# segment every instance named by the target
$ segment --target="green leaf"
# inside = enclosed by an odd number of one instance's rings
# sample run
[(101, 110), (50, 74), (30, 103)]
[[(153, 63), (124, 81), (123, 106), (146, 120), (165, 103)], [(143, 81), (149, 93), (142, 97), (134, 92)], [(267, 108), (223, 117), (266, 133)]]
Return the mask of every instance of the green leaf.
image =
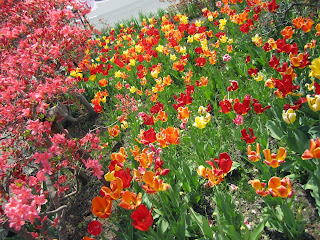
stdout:
[(309, 142), (309, 135), (308, 135), (300, 130), (299, 129), (295, 129), (293, 130), (288, 132), (287, 143), (288, 141), (288, 147), (293, 151), (298, 153), (303, 154), (306, 149), (308, 148)]
[(165, 219), (161, 218), (158, 223), (157, 230), (159, 232), (162, 234), (164, 234), (167, 230), (169, 226), (169, 224)]
[(254, 230), (251, 235), (251, 236), (250, 240), (258, 240), (262, 233), (266, 223), (268, 221), (268, 217), (265, 217), (258, 225)]
[(213, 232), (211, 228), (210, 227), (208, 220), (203, 216), (197, 213), (191, 208), (190, 210), (192, 218), (194, 219), (200, 228), (203, 233), (207, 238), (208, 239), (213, 239)]
[(278, 140), (281, 140), (285, 135), (280, 125), (278, 124), (274, 121), (269, 120), (266, 125), (266, 126), (270, 133), (271, 137), (272, 137)]

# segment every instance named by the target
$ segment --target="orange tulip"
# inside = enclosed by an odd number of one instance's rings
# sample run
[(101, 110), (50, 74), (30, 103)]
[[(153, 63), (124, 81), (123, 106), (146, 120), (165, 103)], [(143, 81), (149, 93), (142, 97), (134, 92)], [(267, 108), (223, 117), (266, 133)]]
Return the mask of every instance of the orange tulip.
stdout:
[(272, 177), (269, 181), (268, 186), (268, 190), (272, 195), (274, 197), (278, 197), (287, 198), (287, 197), (291, 198), (294, 192), (292, 189), (292, 186), (291, 182), (289, 178), (285, 178), (281, 180), (277, 177)]
[(256, 179), (249, 181), (253, 188), (255, 188), (257, 194), (262, 195), (260, 196), (265, 196), (269, 195), (269, 191), (265, 191), (266, 183), (260, 182), (260, 180)]
[(110, 126), (108, 129), (109, 134), (111, 137), (115, 137), (118, 136), (119, 132), (120, 134), (119, 126), (117, 125), (111, 128)]
[(179, 129), (177, 128), (172, 127), (168, 127), (168, 128), (162, 131), (162, 134), (166, 135), (165, 136), (165, 138), (166, 142), (174, 145), (178, 145), (179, 143)]
[(104, 79), (102, 79), (98, 81), (98, 84), (102, 87), (104, 87), (108, 85), (108, 80)]
[(133, 146), (136, 148), (134, 149), (130, 149), (131, 152), (134, 157), (136, 157), (140, 155), (140, 151), (138, 146), (137, 145)]
[(301, 29), (306, 33), (310, 31), (311, 31), (313, 23), (314, 23), (312, 19), (311, 21), (310, 17), (308, 20), (307, 18), (307, 21), (302, 24)]
[(292, 20), (292, 22), (294, 26), (296, 29), (300, 29), (301, 28), (303, 23), (304, 23), (305, 19), (304, 18), (300, 16), (300, 17), (297, 18)]
[(273, 168), (276, 168), (280, 166), (280, 164), (285, 162), (284, 159), (286, 158), (287, 152), (285, 148), (280, 147), (278, 151), (278, 154), (272, 153), (271, 153), (270, 149), (267, 149), (263, 150), (264, 155), (266, 160), (264, 161), (265, 163)]
[(287, 39), (291, 39), (295, 30), (292, 30), (294, 29), (290, 26), (285, 27), (281, 32), (281, 35)]
[(120, 149), (120, 152), (118, 153), (112, 153), (111, 156), (111, 160), (115, 160), (119, 162), (120, 163), (125, 162), (127, 157), (126, 153), (125, 155), (125, 150), (122, 146)]
[(187, 122), (189, 118), (189, 113), (190, 115), (191, 111), (189, 111), (187, 106), (185, 107), (180, 107), (177, 109), (178, 113), (178, 119), (179, 119), (183, 122)]
[(199, 175), (209, 180), (208, 184), (209, 184), (210, 188), (211, 187), (220, 183), (223, 181), (223, 171), (220, 169), (212, 169), (206, 168), (202, 165), (198, 167), (197, 171), (198, 175)]
[(256, 162), (260, 160), (260, 144), (258, 143), (256, 143), (256, 151), (252, 151), (251, 149), (251, 145), (248, 145), (247, 150), (248, 157), (251, 162)]
[(166, 112), (161, 110), (160, 110), (157, 117), (156, 116), (155, 121), (159, 120), (163, 122), (166, 122), (168, 120), (168, 116)]
[(104, 198), (97, 196), (92, 201), (92, 205), (91, 210), (94, 215), (100, 218), (108, 218), (110, 215), (111, 214), (112, 200), (109, 198), (108, 197)]
[(145, 151), (149, 149), (144, 149), (142, 153), (134, 159), (136, 160), (140, 163), (140, 167), (141, 166), (144, 168), (149, 168), (151, 166), (153, 157), (153, 152), (149, 153), (148, 153)]
[(122, 89), (122, 85), (120, 81), (114, 86), (119, 90), (121, 90)]
[(118, 205), (128, 210), (132, 210), (134, 209), (141, 204), (142, 200), (142, 195), (140, 192), (137, 196), (135, 193), (131, 193), (131, 192), (127, 190), (122, 195), (121, 201)]
[(305, 160), (313, 159), (314, 158), (320, 159), (320, 139), (318, 138), (314, 141), (312, 138), (310, 141), (310, 149), (305, 150), (304, 154), (302, 155), (302, 159)]
[(149, 194), (153, 193), (154, 194), (160, 191), (166, 191), (169, 187), (169, 185), (165, 183), (163, 183), (163, 181), (156, 176), (155, 177), (155, 173), (151, 171), (150, 171), (143, 174), (142, 179), (146, 184), (141, 187)]
[(109, 197), (113, 200), (116, 200), (120, 198), (121, 197), (121, 193), (123, 190), (123, 182), (121, 178), (117, 177), (116, 176), (115, 180), (111, 181), (110, 186), (110, 188), (103, 186), (100, 191), (100, 194), (104, 197)]

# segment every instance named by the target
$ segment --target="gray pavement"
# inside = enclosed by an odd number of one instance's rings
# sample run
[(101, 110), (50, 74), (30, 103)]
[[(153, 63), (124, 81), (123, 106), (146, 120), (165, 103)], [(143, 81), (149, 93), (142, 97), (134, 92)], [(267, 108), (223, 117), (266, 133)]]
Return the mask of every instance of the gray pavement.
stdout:
[[(151, 12), (155, 13), (159, 9), (166, 9), (170, 4), (167, 2), (161, 2), (158, 0), (95, 0), (95, 6), (91, 13), (87, 15), (90, 23), (94, 25), (97, 29), (101, 30), (105, 25), (105, 23), (109, 24), (110, 26), (114, 26), (114, 24), (123, 20), (130, 19), (133, 17), (138, 17), (140, 12), (147, 14)], [(98, 20), (102, 19), (102, 21)]]

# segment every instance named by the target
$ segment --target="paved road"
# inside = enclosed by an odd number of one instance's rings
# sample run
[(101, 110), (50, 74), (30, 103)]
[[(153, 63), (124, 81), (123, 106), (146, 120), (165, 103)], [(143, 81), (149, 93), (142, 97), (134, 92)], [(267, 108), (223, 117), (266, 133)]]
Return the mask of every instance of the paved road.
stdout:
[[(95, 7), (89, 15), (87, 16), (89, 20), (96, 28), (101, 30), (104, 25), (102, 22), (105, 22), (111, 26), (113, 26), (117, 22), (134, 17), (138, 17), (140, 12), (146, 13), (155, 12), (160, 8), (164, 9), (170, 5), (167, 1), (163, 3), (158, 0), (95, 0)], [(99, 21), (100, 18), (104, 21)]]

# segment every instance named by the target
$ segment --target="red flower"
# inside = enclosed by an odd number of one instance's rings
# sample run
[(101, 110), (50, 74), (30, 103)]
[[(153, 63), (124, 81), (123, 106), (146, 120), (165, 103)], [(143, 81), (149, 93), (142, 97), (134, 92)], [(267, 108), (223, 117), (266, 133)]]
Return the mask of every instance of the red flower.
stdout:
[(133, 226), (137, 229), (143, 231), (148, 231), (148, 230), (153, 223), (153, 218), (151, 213), (152, 211), (152, 209), (151, 208), (150, 212), (144, 204), (142, 204), (137, 207), (137, 209), (131, 214), (131, 218), (133, 221)]
[[(222, 170), (224, 174), (228, 173), (231, 169), (232, 165), (233, 162), (228, 154), (229, 153), (224, 152), (222, 153), (220, 153), (219, 158), (220, 159), (216, 158), (215, 157), (214, 161), (218, 166), (218, 168)], [(208, 161), (207, 162), (207, 163), (214, 167), (212, 162)]]
[(156, 132), (155, 132), (153, 127), (152, 127), (148, 130), (143, 132), (143, 138), (142, 143), (146, 145), (149, 145), (147, 144), (152, 143), (157, 141)]
[(253, 130), (250, 126), (249, 129), (249, 130), (251, 134), (251, 136), (248, 134), (246, 129), (242, 129), (241, 131), (242, 137), (241, 139), (245, 141), (248, 144), (253, 144), (257, 138), (258, 137), (254, 136)]
[(133, 176), (131, 176), (130, 171), (131, 170), (127, 167), (126, 171), (125, 169), (121, 169), (117, 171), (115, 171), (114, 176), (120, 178), (122, 180), (123, 184), (123, 189), (130, 187), (132, 179), (133, 179)]
[(92, 221), (91, 221), (88, 226), (88, 232), (92, 235), (96, 236), (100, 235), (103, 230), (102, 224), (98, 221), (94, 221), (96, 220)]
[(256, 67), (255, 69), (251, 68), (248, 70), (248, 73), (250, 76), (257, 75), (258, 70)]
[(239, 99), (235, 99), (235, 104), (234, 102), (233, 108), (237, 114), (241, 115), (245, 115), (247, 112), (251, 110), (250, 104), (251, 100), (251, 99), (250, 95), (246, 95), (244, 98), (243, 103), (241, 103)]
[(276, 0), (271, 0), (273, 1), (267, 2), (268, 8), (269, 11), (272, 12), (276, 12), (276, 8), (277, 9), (280, 7), (278, 6), (280, 5), (276, 4)]
[(248, 33), (250, 29), (249, 26), (250, 28), (249, 24), (245, 23), (246, 24), (242, 24), (240, 27), (240, 31), (242, 31), (244, 33)]
[(203, 67), (206, 63), (207, 61), (205, 57), (200, 57), (195, 59), (196, 63), (196, 67), (197, 66)]
[(262, 105), (260, 102), (259, 104), (257, 99), (253, 99), (253, 105), (252, 103), (255, 112), (258, 114), (264, 113), (267, 109), (271, 108), (271, 106), (269, 105), (263, 108), (262, 109)]
[(227, 89), (227, 91), (236, 91), (237, 90), (239, 86), (237, 81), (231, 80), (230, 79), (231, 87), (230, 85)]
[(248, 55), (247, 55), (246, 59), (246, 63), (249, 63), (251, 60), (250, 54)]
[(150, 110), (151, 114), (153, 115), (160, 112), (161, 110), (164, 111), (164, 109), (163, 104), (158, 101)]
[(232, 110), (232, 106), (230, 101), (229, 100), (225, 98), (224, 100), (219, 102), (219, 104), (221, 108), (220, 112), (222, 112), (226, 114), (230, 112)]
[(143, 125), (154, 125), (154, 122), (153, 115), (149, 115), (143, 112), (140, 112), (138, 115), (140, 118), (141, 116), (144, 122), (143, 123)]

